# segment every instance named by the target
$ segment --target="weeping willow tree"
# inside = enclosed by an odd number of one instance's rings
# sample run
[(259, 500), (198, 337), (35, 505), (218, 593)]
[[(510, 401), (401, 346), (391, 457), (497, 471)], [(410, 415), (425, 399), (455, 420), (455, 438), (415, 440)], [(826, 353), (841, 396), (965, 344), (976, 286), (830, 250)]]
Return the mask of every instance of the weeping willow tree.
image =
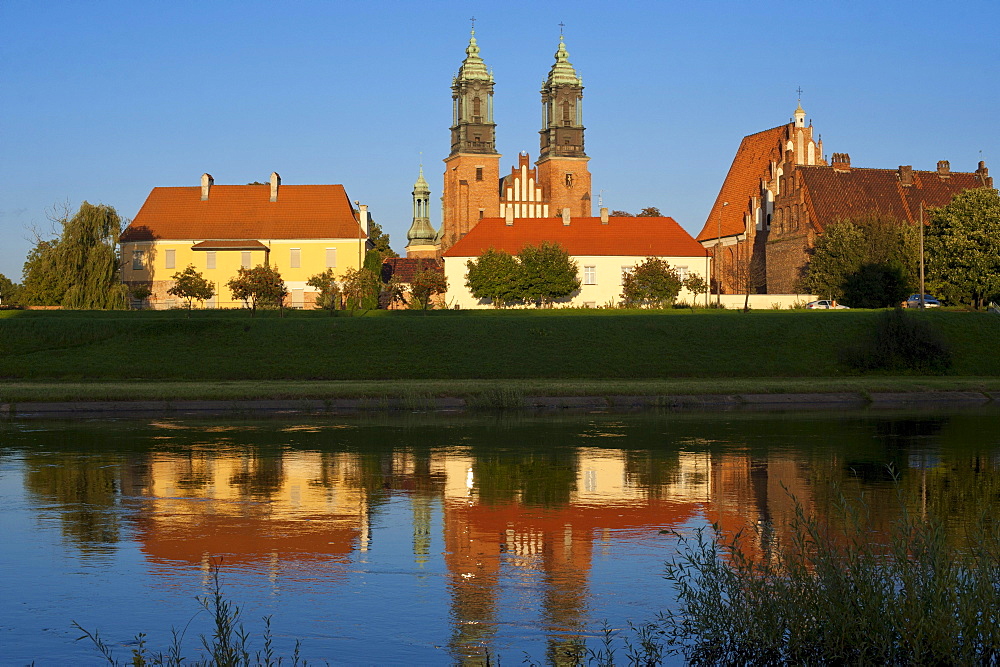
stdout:
[(64, 216), (58, 220), (63, 229), (57, 238), (49, 240), (39, 239), (29, 255), (24, 267), (21, 300), (25, 305), (58, 305), (72, 309), (120, 309), (126, 307), (127, 290), (120, 280), (119, 261), (116, 246), (121, 227), (121, 219), (113, 207), (105, 205), (93, 205), (84, 201), (77, 213), (71, 218)]

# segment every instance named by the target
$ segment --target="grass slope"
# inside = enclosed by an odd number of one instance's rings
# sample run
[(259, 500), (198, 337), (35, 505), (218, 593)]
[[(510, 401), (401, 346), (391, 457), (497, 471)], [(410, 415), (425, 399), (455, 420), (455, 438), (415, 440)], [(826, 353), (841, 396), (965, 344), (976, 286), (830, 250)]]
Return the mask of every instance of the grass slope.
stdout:
[[(531, 310), (423, 313), (374, 311), (365, 315), (332, 317), (320, 312), (259, 313), (254, 319), (245, 311), (146, 312), (0, 311), (0, 379), (25, 380), (338, 381), (525, 379), (568, 380), (647, 380), (669, 378), (837, 378), (846, 374), (838, 362), (839, 349), (865, 335), (878, 313), (870, 311), (632, 311)], [(923, 312), (915, 315), (926, 318), (946, 337), (956, 357), (951, 376), (1000, 376), (1000, 356), (995, 354), (1000, 321), (994, 314), (963, 312)]]

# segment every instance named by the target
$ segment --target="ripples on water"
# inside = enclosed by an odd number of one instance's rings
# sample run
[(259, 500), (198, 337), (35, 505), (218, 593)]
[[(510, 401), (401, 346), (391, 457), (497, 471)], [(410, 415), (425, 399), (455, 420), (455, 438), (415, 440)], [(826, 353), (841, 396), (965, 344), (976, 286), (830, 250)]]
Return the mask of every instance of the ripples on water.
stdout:
[[(772, 549), (794, 511), (793, 494), (807, 510), (834, 521), (831, 482), (850, 495), (864, 494), (881, 525), (888, 525), (898, 509), (897, 492), (912, 510), (944, 512), (956, 530), (986, 511), (995, 511), (1000, 493), (1000, 422), (996, 409), (936, 414), (646, 414), (483, 418), (407, 415), (378, 418), (219, 421), (170, 420), (68, 423), (13, 422), (0, 426), (0, 499), (4, 503), (0, 631), (6, 662), (43, 664), (99, 662), (90, 644), (76, 643), (71, 621), (100, 632), (126, 660), (132, 635), (146, 631), (151, 647), (166, 649), (171, 626), (183, 627), (198, 609), (195, 597), (208, 591), (212, 563), (221, 561), (226, 594), (242, 606), (247, 629), (259, 634), (261, 616), (272, 614), (278, 649), (287, 655), (297, 637), (308, 659), (341, 662), (441, 663), (474, 660), (488, 651), (506, 662), (543, 661), (582, 639), (595, 649), (603, 620), (616, 627), (651, 620), (673, 601), (661, 571), (677, 545), (669, 530), (688, 531), (715, 521), (729, 534), (745, 526), (765, 526), (750, 548)], [(203, 613), (192, 620), (184, 646), (193, 658), (209, 619)]]

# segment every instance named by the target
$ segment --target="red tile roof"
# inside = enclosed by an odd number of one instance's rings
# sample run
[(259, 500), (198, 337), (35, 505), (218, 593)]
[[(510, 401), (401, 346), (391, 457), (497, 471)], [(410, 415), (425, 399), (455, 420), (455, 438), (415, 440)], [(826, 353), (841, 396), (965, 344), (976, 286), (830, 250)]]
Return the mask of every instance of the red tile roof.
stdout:
[(509, 227), (503, 218), (484, 218), (468, 233), (443, 254), (447, 257), (475, 257), (490, 248), (516, 254), (526, 245), (538, 245), (545, 241), (556, 242), (572, 256), (620, 256), (643, 257), (649, 256), (704, 257), (707, 251), (670, 217), (610, 217), (607, 224), (602, 224), (600, 217), (572, 218), (570, 225), (564, 225), (561, 217), (549, 218), (519, 218)]
[[(782, 158), (781, 147), (782, 141), (788, 126), (783, 125), (744, 137), (702, 230), (697, 237), (699, 241), (717, 238), (720, 234), (720, 208), (721, 210), (721, 237), (745, 233), (744, 216), (748, 209), (749, 198), (760, 195), (760, 181), (767, 173), (772, 160), (780, 162)], [(723, 202), (728, 202), (728, 206), (722, 207)]]
[(396, 277), (400, 282), (409, 284), (418, 271), (425, 270), (430, 270), (443, 273), (443, 266), (441, 262), (432, 258), (386, 258), (383, 263), (381, 273), (383, 282), (388, 282), (389, 278)]
[(276, 202), (270, 202), (270, 185), (212, 185), (207, 201), (201, 201), (201, 187), (157, 187), (152, 190), (139, 212), (120, 238), (122, 242), (160, 239), (192, 240), (197, 239), (306, 239), (359, 238), (363, 235), (343, 185), (280, 185)]
[(851, 168), (847, 171), (835, 171), (832, 167), (812, 166), (798, 166), (814, 217), (812, 224), (821, 232), (825, 225), (838, 220), (876, 215), (912, 222), (918, 221), (921, 202), (926, 208), (945, 206), (957, 194), (967, 189), (984, 187), (978, 173), (951, 172), (944, 178), (935, 171), (913, 171), (913, 185), (902, 186), (898, 169)]

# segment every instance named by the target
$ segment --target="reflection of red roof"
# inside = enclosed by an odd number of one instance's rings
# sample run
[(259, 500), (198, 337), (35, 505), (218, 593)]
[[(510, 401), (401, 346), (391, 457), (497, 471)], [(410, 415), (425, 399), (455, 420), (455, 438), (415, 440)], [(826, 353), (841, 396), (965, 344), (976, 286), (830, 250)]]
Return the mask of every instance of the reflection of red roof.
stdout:
[(561, 217), (550, 218), (517, 218), (509, 227), (503, 218), (484, 218), (443, 255), (447, 257), (476, 257), (491, 248), (516, 254), (526, 245), (539, 245), (544, 241), (557, 242), (570, 256), (689, 257), (705, 257), (706, 251), (670, 217), (610, 217), (607, 224), (602, 224), (600, 217), (573, 217), (568, 225), (564, 225)]
[(815, 217), (813, 222), (818, 231), (822, 231), (824, 226), (834, 221), (876, 215), (914, 223), (918, 221), (921, 201), (925, 207), (940, 207), (948, 204), (955, 195), (967, 189), (984, 187), (978, 173), (950, 172), (944, 177), (935, 171), (913, 171), (913, 185), (902, 186), (898, 169), (851, 168), (845, 171), (821, 166), (798, 166)]
[(343, 185), (280, 185), (276, 202), (270, 202), (270, 185), (212, 185), (207, 200), (201, 201), (201, 187), (158, 187), (153, 189), (133, 221), (120, 237), (122, 242), (161, 239), (314, 239), (359, 238), (361, 230)]
[(176, 521), (140, 518), (137, 532), (142, 551), (154, 561), (182, 561), (196, 563), (201, 562), (205, 556), (223, 558), (226, 563), (258, 563), (270, 561), (274, 553), (283, 561), (314, 560), (332, 560), (346, 563), (359, 535), (356, 517), (352, 516), (346, 521), (332, 521), (341, 518), (325, 515), (316, 521), (271, 519), (252, 515), (242, 516), (187, 515)]
[[(720, 209), (721, 211), (721, 236), (726, 237), (745, 233), (744, 217), (749, 199), (760, 194), (760, 182), (767, 174), (771, 161), (781, 161), (781, 141), (787, 128), (786, 124), (744, 137), (703, 228), (697, 237), (699, 241), (717, 238), (720, 234)], [(723, 206), (723, 202), (728, 202), (728, 206)]]

